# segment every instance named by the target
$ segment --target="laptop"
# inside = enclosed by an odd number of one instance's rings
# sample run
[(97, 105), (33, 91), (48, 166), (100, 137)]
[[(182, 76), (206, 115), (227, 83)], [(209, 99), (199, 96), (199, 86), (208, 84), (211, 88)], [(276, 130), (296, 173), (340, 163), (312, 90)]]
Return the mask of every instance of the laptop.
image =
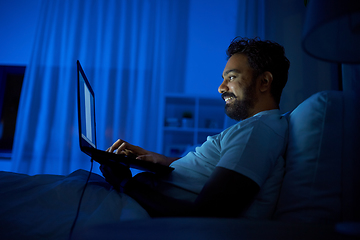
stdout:
[(90, 156), (95, 161), (101, 164), (112, 166), (119, 164), (129, 167), (158, 174), (169, 174), (174, 168), (150, 162), (139, 160), (133, 156), (129, 156), (122, 154), (116, 154), (97, 149), (96, 140), (95, 98), (93, 90), (85, 74), (79, 61), (77, 61), (77, 72), (78, 90), (77, 94), (78, 112), (78, 118), (79, 138), (81, 151)]

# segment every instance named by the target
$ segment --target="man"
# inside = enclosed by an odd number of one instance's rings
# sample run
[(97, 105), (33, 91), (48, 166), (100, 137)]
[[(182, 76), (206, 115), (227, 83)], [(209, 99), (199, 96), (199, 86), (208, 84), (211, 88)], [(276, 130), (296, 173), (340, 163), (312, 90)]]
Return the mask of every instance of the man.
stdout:
[(287, 81), (288, 71), (290, 63), (286, 57), (283, 47), (276, 43), (268, 41), (263, 41), (257, 39), (234, 39), (227, 50), (228, 60), (222, 75), (223, 81), (218, 89), (226, 103), (225, 110), (227, 115), (240, 122), (217, 135), (209, 137), (203, 145), (180, 159), (170, 158), (132, 145), (122, 140), (116, 141), (107, 151), (122, 154), (135, 154), (140, 159), (174, 167), (174, 171), (167, 176), (159, 176), (149, 173), (141, 173), (132, 178), (129, 169), (123, 167), (113, 168), (106, 166), (100, 167), (107, 181), (111, 183), (115, 188), (124, 192), (136, 200), (148, 211), (151, 216), (199, 216), (222, 217), (243, 217), (255, 219), (266, 219), (271, 217), (277, 200), (284, 172), (284, 161), (282, 157), (285, 150), (288, 125), (287, 120), (279, 114), (279, 103), (282, 91)]

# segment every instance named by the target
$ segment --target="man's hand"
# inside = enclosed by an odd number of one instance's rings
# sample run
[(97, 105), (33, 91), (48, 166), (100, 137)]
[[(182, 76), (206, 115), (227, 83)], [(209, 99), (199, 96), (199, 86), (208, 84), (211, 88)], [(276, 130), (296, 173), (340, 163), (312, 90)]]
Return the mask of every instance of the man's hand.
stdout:
[(111, 167), (106, 165), (100, 165), (100, 169), (106, 181), (114, 187), (114, 189), (118, 190), (118, 191), (122, 192), (124, 187), (126, 183), (132, 176), (131, 172), (129, 168), (121, 164), (117, 164), (119, 165), (112, 165)]
[(116, 154), (135, 155), (136, 159), (141, 160), (147, 161), (160, 164), (163, 165), (168, 166), (174, 161), (178, 159), (179, 158), (171, 158), (154, 152), (148, 151), (140, 147), (130, 144), (127, 142), (123, 140), (119, 139), (110, 147), (105, 151), (110, 152), (115, 152)]

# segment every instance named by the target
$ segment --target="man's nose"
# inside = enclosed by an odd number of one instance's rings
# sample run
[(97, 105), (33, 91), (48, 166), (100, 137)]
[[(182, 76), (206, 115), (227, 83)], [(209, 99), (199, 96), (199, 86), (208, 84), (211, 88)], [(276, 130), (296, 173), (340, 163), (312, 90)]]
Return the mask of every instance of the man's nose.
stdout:
[(218, 91), (219, 93), (223, 93), (228, 91), (227, 82), (225, 79), (219, 87), (218, 86)]

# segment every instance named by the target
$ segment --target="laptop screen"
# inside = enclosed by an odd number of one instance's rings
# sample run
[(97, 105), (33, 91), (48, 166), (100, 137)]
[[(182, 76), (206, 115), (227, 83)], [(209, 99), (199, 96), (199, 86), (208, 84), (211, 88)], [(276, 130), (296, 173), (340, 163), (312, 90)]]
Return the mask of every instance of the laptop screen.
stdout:
[(94, 93), (79, 63), (78, 64), (78, 94), (79, 100), (78, 98), (79, 104), (79, 125), (81, 137), (84, 140), (90, 145), (95, 148), (96, 148), (95, 115), (95, 104)]

